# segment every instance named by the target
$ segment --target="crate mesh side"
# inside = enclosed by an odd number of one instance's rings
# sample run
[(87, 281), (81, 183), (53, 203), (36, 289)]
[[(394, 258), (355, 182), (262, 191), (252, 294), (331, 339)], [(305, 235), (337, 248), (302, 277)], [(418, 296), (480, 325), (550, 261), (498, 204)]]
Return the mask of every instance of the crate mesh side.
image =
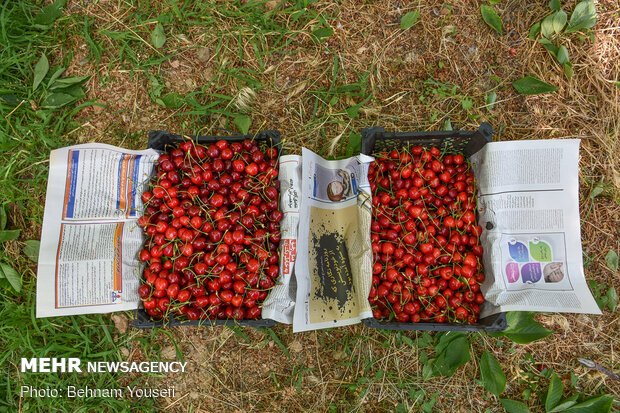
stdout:
[[(203, 146), (208, 146), (220, 140), (225, 140), (231, 142), (243, 142), (246, 138), (245, 136), (238, 137), (197, 137), (187, 137)], [(258, 144), (260, 150), (264, 152), (268, 149), (272, 147), (278, 148), (278, 145), (271, 136), (258, 135), (254, 139)], [(175, 136), (172, 142), (167, 143), (165, 146), (165, 151), (167, 152), (177, 147), (181, 143), (187, 140), (185, 136)]]
[(407, 147), (412, 147), (417, 145), (425, 147), (437, 146), (442, 152), (457, 154), (455, 153), (462, 153), (469, 142), (470, 138), (468, 137), (443, 137), (422, 139), (415, 137), (410, 138), (398, 137), (384, 137), (386, 138), (377, 137), (374, 147), (373, 153), (377, 154)]

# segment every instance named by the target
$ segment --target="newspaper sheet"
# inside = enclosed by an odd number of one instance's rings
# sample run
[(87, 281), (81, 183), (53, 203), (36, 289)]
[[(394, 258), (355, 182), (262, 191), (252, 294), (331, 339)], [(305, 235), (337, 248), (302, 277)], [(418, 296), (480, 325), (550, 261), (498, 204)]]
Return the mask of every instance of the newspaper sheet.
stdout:
[(280, 248), (280, 276), (277, 284), (270, 292), (262, 308), (262, 318), (269, 319), (282, 323), (292, 324), (296, 297), (296, 286), (294, 272), (296, 258), (299, 217), (301, 198), (301, 156), (295, 155), (280, 156), (279, 167), (280, 195), (280, 207), (283, 214), (283, 218), (280, 224), (281, 239)]
[(484, 260), (486, 279), (481, 289), (488, 303), (482, 308), (481, 317), (505, 311), (572, 312), (602, 314), (588, 288), (583, 271), (578, 194), (578, 160), (579, 140), (529, 140), (491, 143), (471, 157), (479, 187), (478, 201), (479, 223), (484, 229), (481, 241), (485, 249)]
[(293, 327), (294, 332), (349, 325), (372, 316), (368, 298), (372, 273), (372, 254), (370, 242), (371, 204), (370, 187), (367, 178), (368, 166), (372, 158), (364, 155), (337, 161), (327, 161), (304, 148), (302, 154), (301, 189), (301, 201), (297, 258), (295, 269), (297, 288)]
[(138, 308), (139, 262), (137, 256), (143, 242), (142, 230), (137, 226), (137, 219), (141, 214), (142, 206), (141, 195), (152, 173), (155, 162), (159, 155), (156, 150), (131, 151), (104, 144), (85, 144), (53, 150), (51, 155), (37, 276), (37, 294), (36, 317), (112, 312)]

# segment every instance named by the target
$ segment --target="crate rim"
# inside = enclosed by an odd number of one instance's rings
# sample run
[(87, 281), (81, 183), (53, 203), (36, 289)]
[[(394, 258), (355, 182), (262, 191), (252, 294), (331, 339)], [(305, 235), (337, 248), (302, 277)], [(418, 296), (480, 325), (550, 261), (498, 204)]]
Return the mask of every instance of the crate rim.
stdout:
[(440, 146), (445, 138), (467, 139), (471, 140), (463, 151), (469, 157), (481, 149), (488, 143), (492, 141), (494, 130), (490, 123), (486, 122), (482, 122), (476, 131), (467, 130), (435, 131), (408, 132), (392, 131), (386, 131), (384, 127), (377, 126), (362, 129), (361, 134), (361, 148), (360, 152), (366, 155), (373, 155), (375, 145), (377, 140), (390, 139), (417, 141), (421, 141), (421, 143), (432, 143), (423, 141), (432, 140), (440, 140)]

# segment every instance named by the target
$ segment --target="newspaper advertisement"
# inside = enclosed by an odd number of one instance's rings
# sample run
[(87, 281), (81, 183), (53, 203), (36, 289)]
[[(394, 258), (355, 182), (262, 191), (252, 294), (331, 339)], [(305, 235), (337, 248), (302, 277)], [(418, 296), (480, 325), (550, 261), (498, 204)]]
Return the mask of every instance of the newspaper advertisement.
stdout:
[(298, 229), (301, 198), (301, 156), (295, 155), (285, 155), (280, 157), (279, 166), (280, 198), (280, 206), (283, 216), (280, 226), (281, 237), (280, 246), (280, 276), (277, 284), (270, 292), (262, 307), (262, 318), (268, 319), (287, 324), (292, 324), (296, 295), (296, 285), (294, 272), (297, 250)]
[(295, 275), (297, 284), (296, 305), (294, 311), (293, 332), (349, 325), (360, 322), (364, 318), (372, 317), (368, 296), (371, 284), (372, 268), (372, 254), (370, 242), (371, 203), (370, 186), (367, 178), (368, 166), (372, 158), (364, 155), (336, 161), (328, 161), (304, 148), (302, 154), (301, 187), (301, 202), (298, 241), (299, 246), (295, 268)]
[(149, 180), (159, 154), (156, 150), (131, 151), (104, 144), (83, 144), (51, 151), (48, 183), (38, 264), (36, 317), (43, 317), (123, 311), (137, 308), (140, 301), (137, 292), (139, 285), (139, 261), (137, 257), (143, 241), (142, 232), (136, 222), (142, 211), (141, 196)]
[(563, 140), (514, 141), (490, 143), (471, 157), (479, 187), (478, 200), (479, 223), (483, 229), (481, 242), (485, 248), (484, 261), (486, 278), (481, 288), (487, 302), (481, 312), (481, 317), (506, 311), (568, 312), (602, 314), (588, 288), (583, 270), (578, 195), (578, 162), (579, 140)]

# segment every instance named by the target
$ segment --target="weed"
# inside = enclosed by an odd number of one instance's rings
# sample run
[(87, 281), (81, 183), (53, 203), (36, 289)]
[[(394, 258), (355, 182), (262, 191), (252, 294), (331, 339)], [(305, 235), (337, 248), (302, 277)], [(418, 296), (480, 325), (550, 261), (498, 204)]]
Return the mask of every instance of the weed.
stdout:
[(577, 4), (569, 19), (567, 14), (562, 8), (560, 0), (552, 0), (549, 5), (553, 12), (540, 22), (534, 24), (530, 29), (529, 35), (530, 39), (535, 39), (539, 33), (543, 36), (537, 40), (557, 61), (563, 67), (565, 75), (569, 78), (573, 76), (573, 66), (570, 61), (569, 54), (567, 47), (562, 44), (562, 38), (571, 33), (581, 32), (580, 37), (583, 41), (588, 35), (593, 42), (594, 38), (589, 29), (596, 25), (597, 17), (593, 0), (586, 0)]
[[(151, 411), (164, 406), (169, 411), (237, 410), (430, 411), (492, 411), (523, 399), (533, 409), (543, 410), (554, 372), (566, 386), (554, 410), (577, 393), (576, 404), (589, 402), (583, 392), (604, 404), (598, 372), (560, 371), (579, 351), (609, 367), (616, 333), (610, 298), (619, 286), (609, 273), (614, 270), (616, 243), (618, 148), (618, 10), (614, 2), (597, 2), (597, 25), (577, 32), (535, 36), (549, 41), (559, 49), (552, 60), (539, 42), (526, 42), (524, 28), (558, 10), (534, 2), (523, 9), (488, 0), (505, 22), (487, 18), (499, 31), (483, 28), (478, 6), (464, 1), (418, 3), (405, 7), (379, 0), (360, 2), (297, 1), (167, 1), (79, 2), (47, 1), (44, 8), (30, 0), (3, 2), (0, 13), (0, 204), (5, 212), (1, 261), (17, 271), (22, 291), (1, 280), (3, 363), (0, 398), (6, 411), (100, 410), (103, 404), (111, 411)], [(595, 295), (606, 310), (602, 318), (566, 315), (568, 327), (541, 341), (519, 346), (508, 339), (525, 342), (551, 333), (527, 314), (503, 336), (491, 339), (481, 333), (459, 338), (454, 356), (472, 358), (448, 377), (421, 377), (449, 355), (437, 348), (446, 336), (419, 332), (381, 332), (355, 327), (296, 335), (303, 351), (292, 351), (290, 330), (279, 327), (269, 333), (245, 328), (158, 329), (120, 334), (106, 316), (34, 319), (36, 245), (42, 220), (49, 150), (90, 140), (134, 148), (144, 147), (146, 130), (165, 128), (191, 134), (213, 134), (221, 128), (254, 131), (266, 125), (283, 131), (285, 149), (295, 154), (302, 145), (331, 157), (350, 156), (360, 149), (360, 128), (377, 125), (395, 130), (472, 129), (483, 119), (493, 121), (497, 140), (566, 137), (581, 138), (582, 229), (587, 277), (596, 282)], [(57, 377), (19, 373), (20, 357), (71, 356), (109, 360), (159, 360), (167, 348), (196, 370), (189, 377), (61, 376)], [(19, 385), (65, 386), (76, 379), (82, 385), (106, 387), (174, 382), (185, 390), (179, 401), (117, 400), (29, 400), (19, 398)], [(559, 89), (556, 93), (533, 96), (518, 95), (509, 84), (526, 75), (546, 80)], [(53, 83), (63, 77), (92, 76), (65, 94), (72, 96), (64, 106), (45, 103), (52, 93), (62, 93)], [(486, 381), (497, 394), (502, 388), (494, 363), (486, 359), (483, 378), (480, 356), (485, 351), (493, 354), (508, 380), (501, 396), (482, 390)], [(569, 79), (562, 71), (560, 47), (566, 46), (575, 74)], [(35, 89), (35, 67), (45, 68), (44, 55), (49, 67)], [(604, 390), (617, 396), (617, 389), (607, 385)]]

